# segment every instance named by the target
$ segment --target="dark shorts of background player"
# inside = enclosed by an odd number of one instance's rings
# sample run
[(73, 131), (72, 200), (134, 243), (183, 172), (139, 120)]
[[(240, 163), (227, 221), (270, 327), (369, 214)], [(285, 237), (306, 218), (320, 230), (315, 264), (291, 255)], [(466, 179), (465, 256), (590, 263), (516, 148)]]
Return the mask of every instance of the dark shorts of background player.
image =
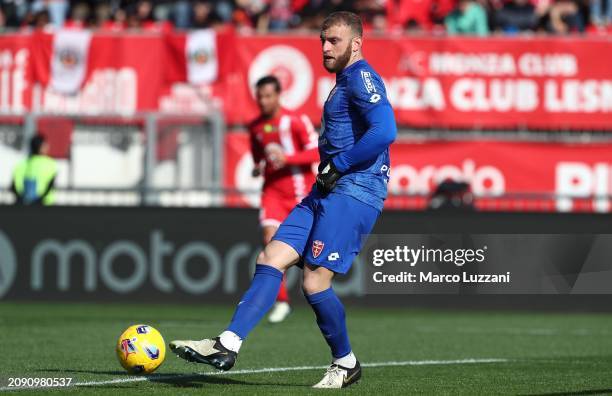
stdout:
[(299, 254), (303, 262), (311, 265), (324, 267), (336, 273), (344, 274), (348, 272), (354, 259), (361, 249), (364, 238), (370, 233), (380, 213), (377, 209), (350, 196), (333, 192), (323, 197), (315, 188), (290, 213), (280, 226), (273, 239), (287, 243)]

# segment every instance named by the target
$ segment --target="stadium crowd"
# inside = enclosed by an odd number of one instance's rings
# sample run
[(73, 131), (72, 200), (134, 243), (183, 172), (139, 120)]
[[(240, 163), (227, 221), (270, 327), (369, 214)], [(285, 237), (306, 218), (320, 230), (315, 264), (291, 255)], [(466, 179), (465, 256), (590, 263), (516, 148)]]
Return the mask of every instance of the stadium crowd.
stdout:
[(599, 34), (612, 33), (612, 0), (191, 0), (106, 0), (0, 0), (0, 30), (29, 29), (55, 29), (63, 27), (100, 29), (110, 31), (121, 31), (127, 29), (139, 29), (147, 31), (168, 31), (172, 29), (193, 29), (232, 25), (241, 31), (274, 32), (290, 30), (317, 30), (325, 16), (334, 11), (347, 10), (356, 12), (361, 15), (367, 30), (376, 34), (426, 33), (435, 34), (459, 34), (484, 36), (492, 34), (529, 34), (533, 33), (554, 34), (588, 33)]

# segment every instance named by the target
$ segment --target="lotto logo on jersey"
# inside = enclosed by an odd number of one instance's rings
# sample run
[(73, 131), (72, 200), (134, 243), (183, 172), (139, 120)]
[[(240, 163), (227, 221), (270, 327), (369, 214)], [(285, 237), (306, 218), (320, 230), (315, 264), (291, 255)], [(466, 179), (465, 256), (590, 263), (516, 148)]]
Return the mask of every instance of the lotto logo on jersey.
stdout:
[(312, 246), (312, 253), (314, 258), (316, 258), (320, 255), (323, 250), (324, 246), (324, 244), (323, 242), (319, 240), (314, 240)]

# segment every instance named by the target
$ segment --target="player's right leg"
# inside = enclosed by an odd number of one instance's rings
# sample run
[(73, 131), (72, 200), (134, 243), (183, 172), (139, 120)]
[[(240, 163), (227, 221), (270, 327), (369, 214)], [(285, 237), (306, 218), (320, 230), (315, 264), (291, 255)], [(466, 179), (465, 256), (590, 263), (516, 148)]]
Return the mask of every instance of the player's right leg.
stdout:
[(183, 359), (194, 362), (209, 364), (221, 370), (228, 370), (234, 365), (241, 345), (248, 335), (273, 304), (276, 298), (285, 270), (298, 262), (307, 240), (313, 221), (313, 210), (306, 198), (291, 213), (281, 226), (274, 239), (264, 249), (257, 259), (256, 271), (249, 289), (243, 296), (236, 309), (229, 325), (218, 337), (196, 341), (188, 340), (171, 341), (170, 346), (171, 350)]
[(361, 366), (351, 348), (346, 325), (344, 307), (332, 289), (332, 280), (335, 274), (331, 269), (321, 266), (315, 266), (305, 263), (303, 274), (303, 291), (317, 318), (317, 323), (331, 350), (333, 358), (332, 363), (324, 374), (323, 379), (312, 387), (317, 388), (323, 388), (334, 389), (348, 387), (361, 379)]
[[(279, 323), (285, 320), (291, 312), (288, 290), (286, 284), (286, 275), (284, 273), (276, 300), (268, 316), (268, 321), (271, 323)], [(278, 226), (264, 226), (263, 229), (264, 247), (268, 244), (278, 229)]]
[(233, 367), (242, 342), (274, 303), (282, 280), (284, 271), (299, 261), (299, 256), (295, 250), (284, 242), (272, 241), (258, 257), (255, 274), (250, 287), (239, 302), (228, 328), (216, 338), (199, 340), (177, 340), (170, 343), (171, 350), (183, 359), (193, 362), (209, 364), (220, 370), (228, 370)]
[[(262, 197), (262, 204), (260, 212), (260, 224), (262, 228), (263, 238), (263, 245), (266, 246), (272, 239), (282, 222), (289, 214), (293, 208), (292, 202), (296, 201), (292, 198), (274, 191), (268, 190), (264, 190)], [(291, 312), (289, 297), (286, 285), (286, 274), (284, 274), (276, 300), (268, 316), (269, 323), (279, 323), (285, 320)]]

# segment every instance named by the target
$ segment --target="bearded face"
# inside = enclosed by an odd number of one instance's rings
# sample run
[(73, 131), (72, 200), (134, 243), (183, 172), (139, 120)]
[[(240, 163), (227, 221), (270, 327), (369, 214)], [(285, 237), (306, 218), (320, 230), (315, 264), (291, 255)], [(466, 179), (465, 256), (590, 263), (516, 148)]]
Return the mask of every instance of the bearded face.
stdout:
[(328, 72), (333, 73), (337, 73), (343, 70), (350, 61), (352, 53), (352, 33), (349, 27), (345, 25), (333, 25), (321, 33), (321, 38), (323, 54), (323, 65)]

